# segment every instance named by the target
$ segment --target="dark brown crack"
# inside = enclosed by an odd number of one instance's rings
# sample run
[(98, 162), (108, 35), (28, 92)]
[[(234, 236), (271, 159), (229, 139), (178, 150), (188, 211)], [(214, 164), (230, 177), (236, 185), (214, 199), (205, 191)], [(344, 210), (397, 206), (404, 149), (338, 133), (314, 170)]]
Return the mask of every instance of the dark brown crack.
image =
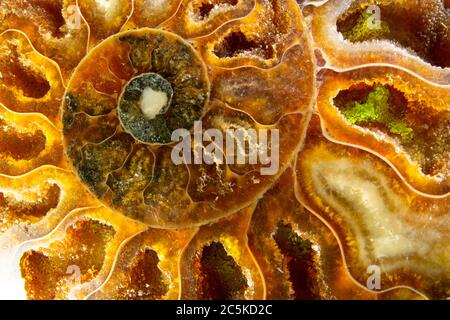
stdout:
[(160, 299), (168, 292), (168, 286), (164, 281), (162, 272), (158, 267), (159, 259), (155, 251), (148, 249), (140, 251), (131, 264), (131, 269), (129, 275), (129, 285), (121, 295), (124, 299), (135, 299), (139, 300), (148, 299)]
[(202, 2), (199, 7), (198, 7), (193, 11), (198, 14), (197, 15), (200, 20), (203, 20), (207, 18), (216, 5), (227, 4), (233, 6), (237, 5), (238, 1), (239, 0), (209, 0), (211, 1)]
[(320, 299), (320, 290), (317, 279), (318, 277), (318, 273), (315, 264), (315, 253), (312, 247), (312, 243), (308, 240), (303, 239), (292, 230), (292, 226), (283, 222), (279, 222), (275, 233), (273, 237), (284, 259), (284, 263), (289, 271), (289, 277), (294, 293), (294, 298), (298, 300), (309, 300)]
[(251, 39), (248, 39), (246, 35), (242, 31), (238, 30), (232, 32), (225, 37), (220, 44), (215, 47), (214, 52), (215, 55), (220, 58), (229, 58), (244, 54), (253, 54), (261, 57), (264, 59), (272, 59), (274, 56), (274, 51), (272, 46), (266, 43)]
[(205, 299), (220, 300), (243, 299), (245, 291), (248, 286), (246, 279), (242, 272), (241, 268), (232, 257), (228, 255), (223, 245), (219, 242), (212, 242), (211, 244), (204, 247), (195, 262), (199, 274), (198, 279), (199, 286), (198, 290), (200, 294), (199, 299)]

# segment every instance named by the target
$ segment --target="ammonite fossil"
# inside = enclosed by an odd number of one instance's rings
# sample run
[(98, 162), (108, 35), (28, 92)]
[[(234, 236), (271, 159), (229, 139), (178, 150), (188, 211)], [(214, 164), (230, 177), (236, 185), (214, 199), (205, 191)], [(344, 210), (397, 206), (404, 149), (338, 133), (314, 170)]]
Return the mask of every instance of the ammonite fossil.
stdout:
[(450, 297), (450, 2), (445, 0), (330, 0), (326, 1), (255, 0), (1, 0), (0, 11), (0, 298), (59, 299), (446, 299)]

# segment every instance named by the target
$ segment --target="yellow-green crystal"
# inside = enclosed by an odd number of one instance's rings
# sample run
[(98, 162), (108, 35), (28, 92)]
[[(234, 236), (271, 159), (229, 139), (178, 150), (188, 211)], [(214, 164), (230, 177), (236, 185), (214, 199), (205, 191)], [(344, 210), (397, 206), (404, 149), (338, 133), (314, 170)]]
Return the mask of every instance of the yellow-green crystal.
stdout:
[(364, 10), (361, 14), (353, 28), (347, 31), (343, 32), (344, 38), (352, 42), (360, 42), (373, 39), (379, 39), (385, 37), (390, 33), (390, 29), (388, 24), (384, 21), (380, 21), (380, 28), (375, 28), (371, 25), (372, 13), (368, 10)]
[(412, 140), (414, 136), (414, 132), (412, 128), (408, 127), (407, 124), (392, 112), (390, 107), (389, 100), (391, 95), (389, 90), (382, 86), (375, 86), (373, 90), (369, 93), (365, 102), (364, 103), (354, 102), (342, 110), (343, 114), (350, 123), (358, 125), (370, 122), (373, 122), (385, 125), (389, 130), (390, 133), (398, 135), (401, 137), (402, 142), (408, 142)]

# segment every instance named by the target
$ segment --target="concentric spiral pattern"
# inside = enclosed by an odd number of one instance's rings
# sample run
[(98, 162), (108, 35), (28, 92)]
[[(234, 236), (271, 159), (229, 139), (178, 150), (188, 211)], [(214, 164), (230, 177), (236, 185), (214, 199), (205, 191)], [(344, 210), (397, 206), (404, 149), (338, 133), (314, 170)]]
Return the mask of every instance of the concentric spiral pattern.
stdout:
[[(122, 32), (112, 36), (95, 47), (81, 62), (74, 72), (65, 93), (62, 118), (64, 142), (69, 159), (82, 182), (87, 185), (91, 192), (109, 206), (120, 211), (126, 215), (150, 225), (162, 227), (182, 227), (201, 224), (231, 213), (247, 204), (270, 185), (274, 177), (266, 178), (260, 175), (258, 166), (228, 165), (217, 162), (216, 167), (199, 165), (190, 167), (176, 166), (171, 159), (172, 145), (171, 136), (176, 129), (192, 129), (195, 121), (202, 120), (203, 131), (214, 127), (224, 132), (229, 128), (263, 128), (245, 109), (253, 103), (246, 94), (240, 105), (222, 100), (214, 90), (220, 76), (221, 69), (208, 75), (206, 66), (195, 49), (176, 34), (161, 30), (144, 28)], [(293, 100), (289, 116), (284, 109), (274, 118), (265, 121), (267, 127), (281, 130), (280, 145), (284, 154), (280, 158), (282, 167), (287, 163), (300, 143), (305, 120), (311, 106), (307, 99), (304, 104), (296, 104)], [(311, 56), (305, 39), (300, 51), (295, 41), (281, 65), (300, 59), (306, 61), (305, 72), (312, 73)], [(295, 92), (306, 90), (312, 91), (312, 75), (305, 79), (295, 79), (291, 89)], [(261, 71), (254, 77), (259, 80), (271, 72), (253, 68)], [(228, 80), (242, 81), (238, 69)], [(280, 76), (291, 76), (287, 70), (279, 70)], [(156, 94), (162, 95), (161, 105), (157, 104)], [(249, 82), (247, 90), (253, 90), (254, 83)], [(283, 101), (279, 101), (279, 108), (284, 106)], [(289, 126), (296, 127), (288, 133)], [(259, 181), (249, 186), (249, 181)], [(168, 184), (173, 187), (167, 191)], [(245, 189), (246, 196), (241, 196)]]
[[(450, 12), (449, 1), (361, 0), (296, 1), (283, 0), (1, 0), (0, 11), (0, 298), (63, 299), (450, 299)], [(277, 132), (279, 139), (265, 147), (278, 163), (271, 175), (263, 174), (268, 162), (226, 162), (214, 157), (210, 161), (174, 162), (178, 141), (173, 132), (184, 131), (189, 156), (208, 151), (214, 141), (210, 129), (225, 138), (230, 130)], [(224, 160), (236, 155), (222, 144)]]
[[(64, 138), (69, 158), (81, 179), (97, 197), (102, 198), (115, 207), (123, 208), (127, 215), (132, 215), (152, 224), (181, 223), (153, 214), (159, 208), (147, 209), (146, 199), (151, 197), (152, 180), (156, 149), (151, 146), (170, 143), (172, 132), (179, 128), (192, 129), (195, 120), (200, 120), (208, 103), (209, 85), (205, 66), (192, 47), (176, 35), (154, 29), (142, 29), (118, 34), (101, 43), (81, 62), (71, 79), (66, 91), (63, 109), (63, 126)], [(149, 109), (159, 108), (155, 114), (144, 113), (141, 105), (146, 102), (142, 100), (150, 89), (151, 99)], [(155, 93), (162, 93), (165, 103), (161, 106), (155, 105)], [(101, 73), (103, 78), (97, 79)], [(105, 99), (100, 101), (99, 95)], [(121, 74), (115, 73), (119, 69)]]

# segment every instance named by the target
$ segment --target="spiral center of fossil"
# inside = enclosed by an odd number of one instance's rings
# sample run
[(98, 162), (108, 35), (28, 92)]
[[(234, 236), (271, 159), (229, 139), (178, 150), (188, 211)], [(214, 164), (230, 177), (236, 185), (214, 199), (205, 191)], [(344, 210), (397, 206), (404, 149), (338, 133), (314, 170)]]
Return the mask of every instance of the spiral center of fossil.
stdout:
[(140, 106), (145, 118), (152, 119), (163, 110), (166, 105), (167, 107), (168, 98), (166, 92), (158, 91), (150, 87), (146, 87), (143, 91), (140, 101)]
[[(123, 119), (126, 120), (126, 115), (123, 113), (138, 111), (140, 110), (145, 119), (150, 120), (154, 119), (159, 114), (164, 114), (167, 110), (171, 101), (173, 93), (173, 89), (168, 81), (158, 74), (154, 73), (144, 73), (132, 79), (125, 88), (123, 95), (119, 104), (119, 110)], [(135, 110), (131, 107), (135, 104), (139, 107)], [(138, 117), (138, 113), (133, 116)]]
[[(210, 87), (206, 65), (193, 46), (176, 34), (157, 29), (144, 28), (122, 32), (99, 43), (80, 64), (74, 73), (65, 94), (62, 119), (65, 151), (79, 178), (100, 201), (126, 215), (149, 224), (159, 225), (165, 218), (152, 214), (161, 207), (168, 208), (176, 203), (170, 195), (162, 195), (160, 186), (168, 185), (164, 181), (171, 181), (167, 192), (185, 192), (186, 186), (181, 184), (189, 177), (184, 173), (185, 166), (176, 166), (171, 159), (172, 135), (180, 129), (191, 131), (196, 121), (202, 120), (208, 110)], [(168, 206), (160, 201), (169, 202)]]
[(119, 101), (118, 110), (120, 120), (124, 129), (138, 140), (145, 143), (151, 143), (159, 122), (170, 106), (173, 94), (173, 90), (171, 84), (163, 77), (156, 73), (144, 73), (131, 79), (125, 87)]

